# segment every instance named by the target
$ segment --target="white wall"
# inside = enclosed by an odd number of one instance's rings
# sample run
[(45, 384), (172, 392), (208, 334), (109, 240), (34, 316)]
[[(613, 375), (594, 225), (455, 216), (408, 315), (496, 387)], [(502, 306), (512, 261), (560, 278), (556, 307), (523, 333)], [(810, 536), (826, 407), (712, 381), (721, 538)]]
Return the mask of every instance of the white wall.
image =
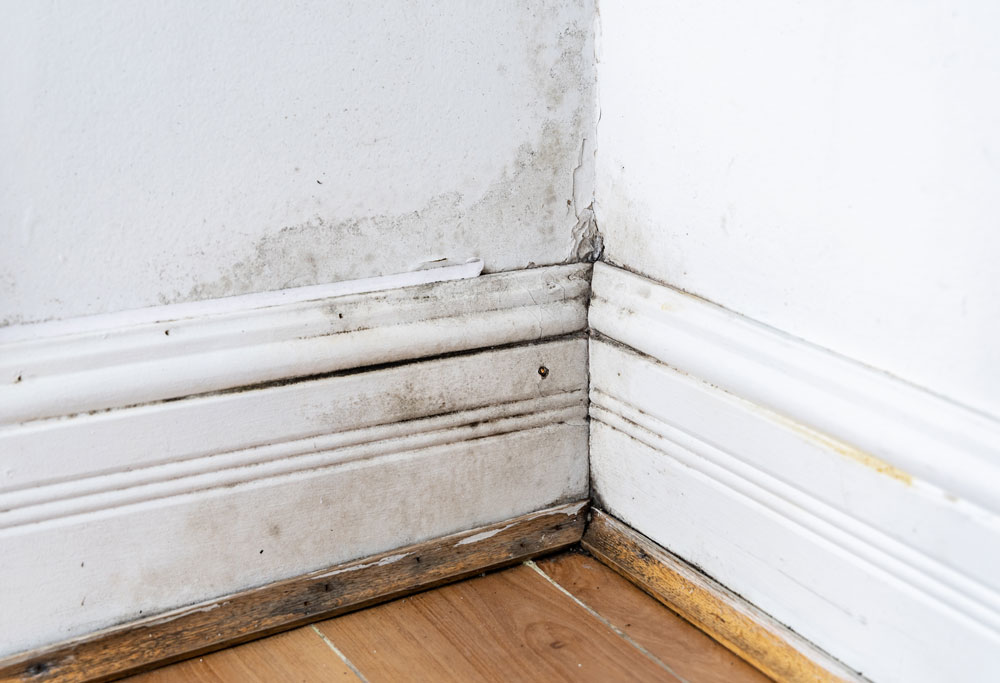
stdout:
[(361, 1), (274, 3), (261, 0), (194, 3), (95, 0), (84, 3), (44, 3), (4, 0), (0, 12), (0, 322), (12, 324), (401, 272), (432, 259), (482, 257), (489, 272), (560, 262), (574, 254), (572, 229), (592, 196), (592, 169), (576, 167), (592, 158), (593, 126), (592, 0), (561, 0), (473, 3), (445, 0), (375, 4)]
[(601, 114), (598, 139), (597, 215), (610, 260), (1000, 417), (1000, 45), (1000, 4), (986, 0), (956, 0), (805, 3), (783, 0), (743, 3), (714, 0), (694, 3), (601, 0), (598, 50)]

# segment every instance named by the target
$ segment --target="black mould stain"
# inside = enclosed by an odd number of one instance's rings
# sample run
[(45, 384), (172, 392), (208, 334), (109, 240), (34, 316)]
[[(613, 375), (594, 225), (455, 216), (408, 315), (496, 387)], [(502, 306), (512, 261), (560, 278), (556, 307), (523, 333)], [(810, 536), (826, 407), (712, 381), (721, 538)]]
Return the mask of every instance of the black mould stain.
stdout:
[(35, 662), (26, 668), (25, 671), (29, 676), (39, 676), (46, 673), (50, 667), (48, 663), (44, 662)]

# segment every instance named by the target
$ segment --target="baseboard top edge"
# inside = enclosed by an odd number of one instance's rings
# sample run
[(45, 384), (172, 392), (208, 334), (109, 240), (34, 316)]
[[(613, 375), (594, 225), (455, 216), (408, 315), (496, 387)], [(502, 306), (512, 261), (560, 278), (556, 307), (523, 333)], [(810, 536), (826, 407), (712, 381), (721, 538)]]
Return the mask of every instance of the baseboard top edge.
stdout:
[(655, 360), (857, 448), (890, 465), (988, 509), (996, 508), (994, 483), (1000, 482), (1000, 420), (877, 370), (804, 341), (669, 286), (612, 265), (595, 264), (589, 322), (593, 334), (632, 349)]
[(585, 330), (591, 264), (571, 264), (507, 272), (388, 290), (215, 313), (171, 322), (157, 322), (0, 345), (0, 424), (19, 424), (34, 420), (123, 407), (294, 378), (555, 337)]

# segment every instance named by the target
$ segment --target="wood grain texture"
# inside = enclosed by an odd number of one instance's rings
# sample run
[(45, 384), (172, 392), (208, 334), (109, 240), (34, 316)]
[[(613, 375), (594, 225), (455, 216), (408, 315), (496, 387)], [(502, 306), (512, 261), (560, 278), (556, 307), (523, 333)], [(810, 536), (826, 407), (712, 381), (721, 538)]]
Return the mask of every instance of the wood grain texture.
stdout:
[(791, 631), (677, 558), (653, 542), (612, 517), (598, 510), (593, 510), (591, 522), (582, 541), (583, 547), (609, 566), (651, 594), (668, 607), (761, 671), (778, 681), (801, 682), (860, 680), (856, 675)]
[(522, 566), (470, 580), (332, 620), (316, 625), (372, 683), (412, 680), (455, 681), (676, 681), (670, 673), (612, 631), (531, 568)]
[(129, 678), (129, 683), (218, 683), (222, 682), (257, 683), (302, 683), (317, 681), (355, 683), (360, 680), (343, 661), (311, 627), (305, 627), (175, 664)]
[(700, 683), (765, 683), (770, 679), (667, 608), (652, 599), (644, 592), (596, 559), (580, 553), (564, 553), (536, 561), (538, 568), (580, 601), (662, 661), (681, 678)]
[(107, 680), (215, 650), (418, 591), (567, 546), (581, 539), (586, 513), (586, 501), (546, 509), (492, 525), (387, 552), (118, 627), (75, 640), (0, 660), (0, 681), (72, 681)]

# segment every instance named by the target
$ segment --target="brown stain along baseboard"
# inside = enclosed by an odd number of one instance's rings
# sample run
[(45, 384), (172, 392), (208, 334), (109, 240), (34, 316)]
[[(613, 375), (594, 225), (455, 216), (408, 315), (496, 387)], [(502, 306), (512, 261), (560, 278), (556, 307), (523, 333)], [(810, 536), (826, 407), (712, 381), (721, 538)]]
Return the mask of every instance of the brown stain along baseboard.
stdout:
[(588, 526), (581, 543), (583, 548), (750, 664), (773, 679), (793, 683), (847, 681), (864, 681), (861, 677), (787, 628), (617, 519), (597, 509), (592, 509)]

